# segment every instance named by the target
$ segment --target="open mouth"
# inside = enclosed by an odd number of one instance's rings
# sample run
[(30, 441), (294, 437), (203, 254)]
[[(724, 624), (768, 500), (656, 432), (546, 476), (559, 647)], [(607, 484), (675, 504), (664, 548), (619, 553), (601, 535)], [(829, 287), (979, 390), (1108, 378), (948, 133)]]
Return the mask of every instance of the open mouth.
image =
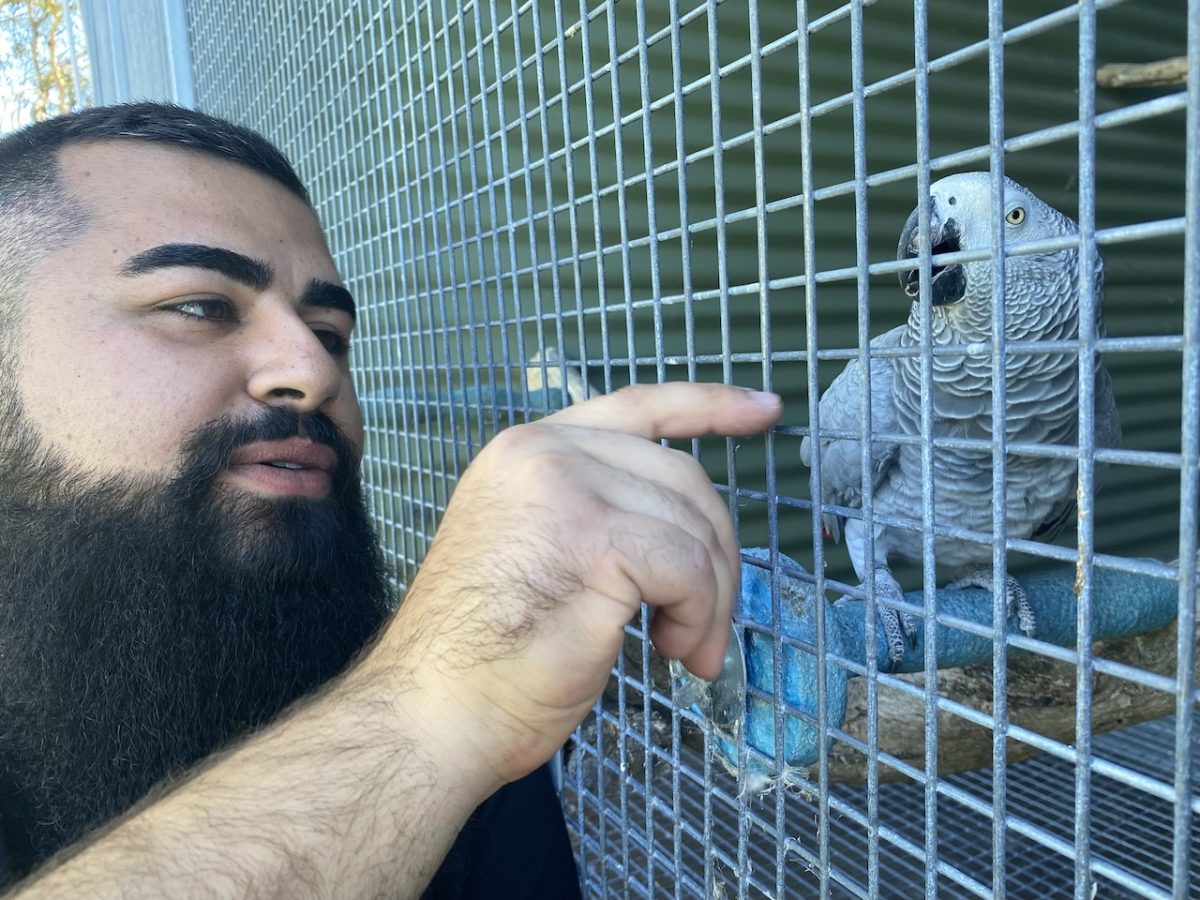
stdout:
[[(965, 275), (960, 264), (941, 265), (932, 263), (931, 278), (932, 301), (935, 306), (946, 305), (961, 300), (965, 292)], [(931, 256), (961, 251), (960, 231), (954, 219), (947, 219), (940, 229), (939, 240), (931, 247)], [(914, 299), (918, 297), (920, 277), (919, 267), (900, 272), (899, 279), (906, 295)], [(919, 257), (917, 237), (915, 227), (900, 258), (915, 259)]]
[(228, 477), (237, 483), (261, 494), (277, 496), (322, 498), (328, 496), (338, 464), (336, 452), (330, 445), (314, 442), (300, 436), (279, 440), (257, 441), (238, 447), (232, 454), (226, 467)]

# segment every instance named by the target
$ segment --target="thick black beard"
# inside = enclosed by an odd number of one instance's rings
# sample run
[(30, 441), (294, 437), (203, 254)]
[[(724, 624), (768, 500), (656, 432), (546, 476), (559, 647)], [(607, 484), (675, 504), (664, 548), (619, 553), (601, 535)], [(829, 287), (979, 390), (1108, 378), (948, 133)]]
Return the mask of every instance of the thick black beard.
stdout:
[[(137, 802), (151, 787), (277, 715), (284, 707), (342, 670), (387, 617), (389, 586), (360, 488), (356, 454), (333, 422), (321, 414), (302, 416), (275, 407), (253, 422), (214, 421), (189, 437), (181, 473), (163, 485), (122, 479), (81, 487), (81, 478), (45, 452), (31, 429), (11, 407), (0, 421), (0, 562), (0, 822), (23, 806), (33, 825), (28, 833), (5, 835), (26, 869)], [(215, 480), (235, 448), (250, 441), (282, 438), (299, 433), (334, 446), (340, 462), (328, 500), (268, 499), (226, 488)]]

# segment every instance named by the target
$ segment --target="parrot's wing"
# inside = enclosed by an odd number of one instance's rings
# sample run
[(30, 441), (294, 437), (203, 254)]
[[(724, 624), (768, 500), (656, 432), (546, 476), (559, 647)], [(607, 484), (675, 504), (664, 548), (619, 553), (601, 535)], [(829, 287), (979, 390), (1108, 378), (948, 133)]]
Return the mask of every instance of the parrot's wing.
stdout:
[[(1097, 354), (1094, 387), (1094, 417), (1095, 431), (1094, 446), (1098, 448), (1115, 448), (1120, 445), (1121, 428), (1110, 375)], [(1063, 497), (1032, 535), (1035, 540), (1051, 541), (1070, 519), (1077, 507), (1076, 491), (1072, 490), (1069, 495)], [(1102, 259), (1097, 255), (1095, 262), (1094, 283), (1097, 294), (1096, 313), (1096, 332), (1099, 337), (1105, 337), (1106, 330), (1102, 317), (1102, 310), (1104, 298), (1104, 268)], [(1098, 492), (1107, 470), (1107, 464), (1098, 464), (1094, 470), (1093, 490)]]
[[(823, 502), (849, 507), (861, 507), (863, 493), (862, 476), (861, 438), (824, 437), (819, 440), (821, 468), (821, 493)], [(861, 435), (865, 431), (860, 413), (864, 372), (860, 359), (852, 359), (824, 393), (819, 402), (819, 425), (821, 432), (849, 432)], [(889, 358), (874, 358), (870, 360), (871, 434), (897, 433), (900, 429), (894, 401), (893, 360)], [(893, 441), (871, 440), (870, 475), (873, 489), (879, 485), (895, 462), (899, 448)], [(902, 326), (874, 339), (870, 344), (874, 348), (897, 346), (904, 330)], [(836, 541), (840, 540), (842, 519), (834, 514), (825, 514), (823, 520), (827, 533)], [(813, 439), (805, 436), (800, 449), (802, 461), (811, 467), (813, 456)]]
[[(1095, 448), (1117, 448), (1121, 439), (1121, 428), (1110, 376), (1103, 364), (1097, 364), (1095, 378)], [(1037, 527), (1032, 536), (1035, 540), (1052, 541), (1076, 510), (1076, 492), (1072, 491), (1055, 506), (1044, 521)], [(1108, 466), (1102, 463), (1095, 466), (1093, 488), (1098, 492)]]
[(1103, 365), (1098, 365), (1096, 372), (1095, 403), (1096, 446), (1103, 448), (1118, 448), (1121, 440), (1121, 426), (1112, 387), (1111, 377)]

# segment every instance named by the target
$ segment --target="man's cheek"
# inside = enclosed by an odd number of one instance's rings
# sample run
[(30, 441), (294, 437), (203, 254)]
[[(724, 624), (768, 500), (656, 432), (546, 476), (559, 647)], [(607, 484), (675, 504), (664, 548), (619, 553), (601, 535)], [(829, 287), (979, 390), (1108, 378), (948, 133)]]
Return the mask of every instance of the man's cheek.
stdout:
[(343, 408), (334, 415), (334, 420), (355, 449), (357, 455), (361, 457), (364, 447), (365, 440), (364, 419), (353, 388), (348, 390), (348, 399), (341, 404)]

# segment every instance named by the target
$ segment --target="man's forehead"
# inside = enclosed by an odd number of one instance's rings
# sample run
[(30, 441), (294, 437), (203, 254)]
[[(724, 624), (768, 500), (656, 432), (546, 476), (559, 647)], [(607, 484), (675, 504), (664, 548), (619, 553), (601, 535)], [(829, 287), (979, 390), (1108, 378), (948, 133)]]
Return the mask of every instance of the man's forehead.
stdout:
[(316, 217), (309, 205), (271, 178), (248, 167), (195, 150), (131, 139), (105, 139), (65, 147), (60, 157), (60, 174), (65, 187), (85, 209), (91, 234), (110, 243), (113, 262), (120, 267), (125, 259), (154, 246), (170, 243), (191, 243), (225, 247), (258, 258), (274, 260), (279, 254), (302, 255), (306, 276), (338, 280)]
[(161, 182), (185, 182), (190, 185), (205, 184), (215, 189), (228, 180), (270, 183), (267, 177), (231, 161), (222, 160), (210, 154), (180, 146), (139, 139), (106, 138), (66, 145), (59, 153), (60, 174), (65, 184), (83, 197), (101, 197), (107, 199), (116, 197), (153, 195)]

